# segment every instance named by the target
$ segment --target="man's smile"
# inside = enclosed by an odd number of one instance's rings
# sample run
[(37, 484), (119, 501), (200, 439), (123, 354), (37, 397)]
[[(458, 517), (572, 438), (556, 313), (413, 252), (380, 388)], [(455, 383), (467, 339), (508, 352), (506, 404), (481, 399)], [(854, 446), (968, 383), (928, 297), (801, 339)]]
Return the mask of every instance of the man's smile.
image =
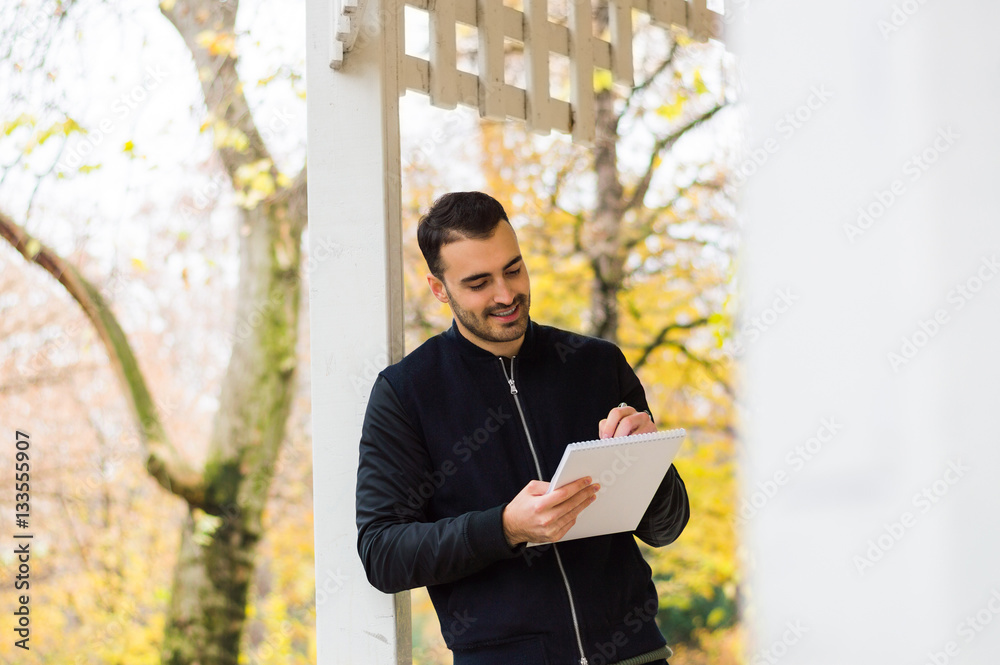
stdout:
[(519, 310), (519, 304), (515, 304), (514, 306), (507, 310), (490, 313), (490, 317), (491, 316), (505, 320), (511, 320), (517, 317)]

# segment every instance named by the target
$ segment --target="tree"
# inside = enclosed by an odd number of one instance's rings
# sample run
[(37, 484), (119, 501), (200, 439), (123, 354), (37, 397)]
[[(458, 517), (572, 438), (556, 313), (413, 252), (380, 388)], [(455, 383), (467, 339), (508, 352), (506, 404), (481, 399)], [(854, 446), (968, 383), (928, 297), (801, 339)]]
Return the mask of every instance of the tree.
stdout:
[[(159, 5), (164, 17), (175, 27), (189, 50), (200, 81), (206, 109), (206, 124), (214, 133), (218, 156), (241, 205), (238, 211), (240, 269), (236, 298), (237, 329), (212, 428), (204, 445), (208, 452), (204, 464), (192, 464), (170, 440), (140, 363), (109, 302), (79, 268), (7, 214), (0, 213), (0, 235), (28, 261), (43, 268), (62, 285), (86, 315), (101, 342), (142, 435), (146, 470), (163, 488), (186, 503), (188, 512), (181, 535), (162, 650), (163, 663), (233, 664), (237, 662), (257, 544), (263, 534), (262, 513), (284, 436), (297, 367), (296, 346), (300, 307), (301, 235), (306, 222), (305, 168), (292, 179), (280, 174), (255, 122), (238, 73), (238, 56), (234, 48), (238, 0), (224, 3), (207, 0), (165, 0)], [(38, 18), (37, 40), (26, 67), (46, 68), (46, 51), (72, 14), (88, 11), (87, 2), (56, 2), (52, 16)], [(22, 146), (21, 156), (28, 146), (83, 131), (67, 112), (60, 122), (41, 128), (26, 114), (7, 123), (8, 136), (21, 128), (29, 138)], [(3, 33), (8, 67), (25, 69), (24, 61), (11, 61), (17, 54), (17, 20), (13, 22), (15, 33)], [(52, 176), (56, 161), (40, 178)], [(26, 207), (25, 218), (29, 217), (34, 195)]]

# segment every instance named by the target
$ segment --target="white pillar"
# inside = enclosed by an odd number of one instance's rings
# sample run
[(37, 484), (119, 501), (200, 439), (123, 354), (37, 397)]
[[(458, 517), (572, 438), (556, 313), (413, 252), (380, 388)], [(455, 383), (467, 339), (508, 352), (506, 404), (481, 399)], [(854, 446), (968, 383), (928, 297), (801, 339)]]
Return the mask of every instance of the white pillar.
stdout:
[(984, 1), (864, 0), (812, 3), (795, 0), (731, 3), (730, 34), (746, 73), (752, 156), (745, 162), (747, 233), (743, 268), (748, 417), (744, 487), (752, 643), (749, 662), (835, 664), (995, 662), (1000, 646), (1000, 535), (996, 479), (1000, 461), (1000, 216), (998, 212), (1000, 53), (994, 48), (1000, 5)]
[(354, 46), (337, 72), (330, 68), (333, 0), (307, 0), (307, 34), (309, 214), (310, 281), (312, 409), (317, 603), (316, 627), (319, 664), (382, 665), (411, 662), (409, 592), (390, 596), (377, 591), (368, 583), (356, 549), (355, 491), (360, 429), (369, 392), (378, 370), (402, 357), (402, 307), (397, 54), (402, 2), (368, 0)]

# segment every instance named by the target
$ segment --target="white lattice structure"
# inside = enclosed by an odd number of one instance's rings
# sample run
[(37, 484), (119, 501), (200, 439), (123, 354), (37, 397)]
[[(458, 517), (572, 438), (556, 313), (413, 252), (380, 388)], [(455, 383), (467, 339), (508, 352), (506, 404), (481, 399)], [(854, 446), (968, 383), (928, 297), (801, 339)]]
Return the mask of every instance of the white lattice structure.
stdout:
[[(434, 105), (450, 109), (460, 104), (478, 108), (482, 117), (523, 119), (534, 132), (560, 131), (585, 144), (594, 137), (594, 71), (605, 68), (622, 85), (632, 84), (632, 10), (648, 13), (654, 24), (686, 27), (697, 39), (716, 35), (721, 17), (706, 8), (706, 0), (639, 0), (610, 2), (609, 41), (594, 34), (589, 0), (571, 2), (566, 26), (549, 18), (547, 1), (523, 0), (523, 11), (506, 6), (501, 0), (407, 0), (405, 4), (429, 12), (430, 60), (404, 54), (403, 0), (323, 0), (307, 0), (309, 218), (311, 319), (318, 664), (368, 665), (411, 662), (409, 593), (386, 596), (369, 585), (357, 554), (354, 498), (359, 437), (367, 396), (378, 370), (403, 356), (398, 97), (410, 89), (429, 95)], [(458, 70), (457, 23), (477, 28), (478, 76)], [(523, 44), (526, 86), (521, 88), (505, 82), (505, 43), (508, 39)], [(550, 54), (565, 56), (569, 61), (570, 100), (550, 96)]]
[[(411, 90), (429, 95), (434, 106), (449, 109), (459, 104), (479, 109), (482, 117), (500, 120), (510, 118), (525, 121), (531, 130), (545, 134), (551, 130), (572, 134), (575, 141), (590, 142), (594, 133), (593, 72), (597, 68), (610, 71), (616, 83), (633, 86), (632, 9), (648, 14), (654, 25), (685, 27), (697, 40), (720, 36), (721, 15), (709, 9), (705, 0), (609, 0), (609, 41), (594, 34), (590, 1), (569, 2), (568, 25), (550, 21), (547, 0), (523, 0), (523, 11), (504, 4), (502, 0), (457, 0), (448, 3), (431, 0), (406, 0), (405, 5), (430, 12), (430, 60), (404, 54), (400, 47), (399, 74), (400, 91)], [(342, 0), (335, 18), (330, 65), (339, 70), (357, 42), (364, 1)], [(478, 29), (478, 75), (458, 70), (456, 41), (457, 23)], [(550, 96), (550, 54), (567, 57), (571, 64), (570, 82), (571, 98), (568, 102)], [(526, 85), (523, 89), (505, 82), (505, 40), (524, 44)]]

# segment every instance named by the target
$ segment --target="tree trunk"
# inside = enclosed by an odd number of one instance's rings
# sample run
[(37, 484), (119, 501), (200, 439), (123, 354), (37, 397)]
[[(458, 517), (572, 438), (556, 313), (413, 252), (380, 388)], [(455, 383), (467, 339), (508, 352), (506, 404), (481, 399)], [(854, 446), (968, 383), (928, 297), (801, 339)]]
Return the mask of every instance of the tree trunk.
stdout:
[[(301, 233), (305, 223), (305, 169), (285, 191), (279, 189), (243, 214), (239, 223), (240, 269), (233, 351), (221, 389), (220, 405), (213, 424), (204, 474), (205, 505), (192, 508), (183, 530), (161, 660), (166, 665), (233, 665), (237, 663), (256, 545), (263, 535), (262, 516), (293, 396), (300, 295)], [(198, 71), (208, 68), (217, 75), (201, 83), (210, 116), (247, 137), (245, 145), (223, 145), (218, 149), (235, 189), (250, 192), (239, 169), (263, 164), (273, 183), (278, 177), (270, 156), (254, 123), (238, 77), (234, 51), (213, 52), (202, 43), (201, 36), (207, 28), (224, 38), (233, 36), (238, 1), (188, 0), (167, 6), (161, 3), (161, 11), (174, 25), (190, 49)]]
[(241, 234), (241, 265), (234, 346), (215, 419), (205, 473), (205, 509), (192, 508), (183, 528), (161, 661), (166, 665), (236, 665), (256, 547), (263, 534), (262, 516), (293, 396), (300, 292), (299, 270), (300, 232), (281, 219), (285, 206), (261, 206), (245, 214), (246, 235)]
[(169, 665), (237, 663), (242, 634), (249, 584), (254, 567), (254, 547), (258, 537), (241, 528), (237, 520), (224, 520), (203, 545), (205, 536), (193, 514), (189, 513), (183, 526), (179, 556), (175, 569), (169, 612), (169, 625), (164, 638), (162, 664)]
[(618, 117), (614, 108), (614, 94), (610, 88), (595, 94), (595, 124), (594, 168), (597, 178), (597, 202), (591, 218), (590, 233), (585, 249), (589, 256), (594, 275), (593, 280), (590, 311), (592, 334), (616, 343), (618, 342), (618, 296), (624, 277), (624, 252), (620, 236), (622, 217), (624, 208), (623, 189), (619, 174), (617, 161)]
[[(591, 334), (618, 344), (618, 297), (624, 277), (624, 251), (620, 236), (624, 208), (623, 187), (619, 173), (617, 151), (619, 117), (614, 108), (615, 94), (610, 86), (595, 93), (595, 143), (593, 151), (593, 166), (597, 182), (597, 198), (585, 247), (593, 272), (590, 312)], [(593, 5), (594, 27), (597, 34), (602, 34), (609, 26), (608, 0), (594, 0)]]

